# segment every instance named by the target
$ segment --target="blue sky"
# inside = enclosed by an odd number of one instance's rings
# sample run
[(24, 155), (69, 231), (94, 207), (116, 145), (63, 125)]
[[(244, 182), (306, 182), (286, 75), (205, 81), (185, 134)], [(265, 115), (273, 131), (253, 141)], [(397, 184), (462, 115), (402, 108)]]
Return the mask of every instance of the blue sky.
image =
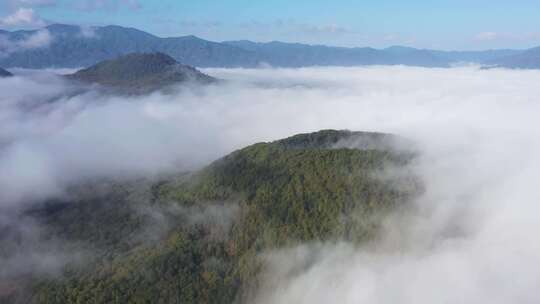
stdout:
[(114, 24), (138, 28), (160, 36), (196, 35), (214, 41), (245, 39), (260, 41), (279, 40), (283, 41), (346, 46), (363, 46), (384, 47), (392, 45), (405, 45), (424, 48), (455, 49), (526, 48), (540, 45), (540, 0), (517, 0), (513, 1), (493, 0), (390, 0), (370, 1), (336, 0), (328, 1), (306, 0), (151, 0), (0, 0), (0, 28), (9, 29), (38, 27), (51, 22), (87, 25), (99, 25)]

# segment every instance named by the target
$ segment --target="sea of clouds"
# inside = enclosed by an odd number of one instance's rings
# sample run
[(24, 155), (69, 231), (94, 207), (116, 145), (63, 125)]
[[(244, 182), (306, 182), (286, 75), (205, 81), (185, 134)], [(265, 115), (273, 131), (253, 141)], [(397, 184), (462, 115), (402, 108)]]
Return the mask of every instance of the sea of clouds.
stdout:
[(414, 168), (422, 178), (426, 191), (415, 203), (414, 212), (396, 214), (386, 220), (384, 236), (376, 243), (361, 248), (345, 243), (327, 243), (309, 244), (267, 253), (265, 257), (270, 266), (264, 285), (254, 301), (266, 303), (538, 303), (540, 296), (536, 290), (540, 279), (540, 242), (536, 241), (536, 233), (540, 228), (540, 194), (537, 184), (540, 179), (540, 71), (483, 70), (472, 67), (433, 69), (396, 66), (385, 67), (278, 69), (205, 69), (206, 73), (225, 80), (215, 86), (183, 88), (171, 96), (158, 93), (139, 97), (104, 96), (94, 91), (80, 91), (50, 71), (15, 71), (16, 77), (0, 79), (0, 206), (5, 209), (17, 209), (37, 200), (62, 194), (66, 186), (89, 178), (146, 176), (198, 168), (234, 150), (256, 142), (274, 140), (295, 134), (329, 128), (389, 132), (413, 139), (421, 149), (421, 155)]

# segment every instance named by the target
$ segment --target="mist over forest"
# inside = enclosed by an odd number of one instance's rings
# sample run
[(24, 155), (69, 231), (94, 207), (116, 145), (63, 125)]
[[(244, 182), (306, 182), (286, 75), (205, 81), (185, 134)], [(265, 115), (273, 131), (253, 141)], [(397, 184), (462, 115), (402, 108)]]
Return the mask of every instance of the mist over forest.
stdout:
[(481, 303), (536, 302), (540, 248), (534, 238), (540, 223), (536, 203), (539, 198), (535, 185), (540, 169), (540, 127), (537, 120), (540, 72), (535, 70), (480, 69), (475, 67), (433, 68), (394, 66), (242, 69), (208, 68), (200, 71), (220, 81), (204, 84), (179, 85), (172, 90), (139, 95), (110, 94), (96, 87), (84, 88), (62, 76), (74, 71), (10, 69), (14, 76), (0, 79), (0, 269), (0, 296), (10, 303), (90, 302), (133, 302), (141, 299), (157, 303), (193, 302), (300, 303), (398, 303), (471, 302)]

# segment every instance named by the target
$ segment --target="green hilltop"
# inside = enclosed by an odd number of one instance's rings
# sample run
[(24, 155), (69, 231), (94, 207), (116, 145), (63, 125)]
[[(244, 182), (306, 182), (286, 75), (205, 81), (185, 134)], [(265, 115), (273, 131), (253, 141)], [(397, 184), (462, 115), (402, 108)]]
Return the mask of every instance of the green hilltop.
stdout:
[(143, 94), (166, 88), (177, 84), (190, 82), (195, 83), (208, 84), (217, 80), (203, 73), (192, 67), (181, 64), (171, 57), (162, 53), (133, 53), (121, 56), (115, 59), (103, 61), (97, 64), (67, 76), (70, 79), (85, 83), (94, 83), (117, 91), (122, 93), (133, 94)]
[(14, 293), (4, 298), (14, 303), (209, 303), (247, 303), (260, 283), (260, 274), (264, 271), (265, 263), (261, 256), (267, 251), (310, 242), (343, 240), (359, 244), (375, 238), (385, 215), (406, 203), (419, 192), (419, 184), (413, 174), (404, 174), (399, 179), (387, 180), (375, 176), (387, 167), (405, 169), (415, 154), (390, 148), (396, 137), (385, 134), (326, 130), (268, 143), (259, 143), (234, 152), (197, 172), (171, 176), (158, 180), (141, 180), (130, 182), (101, 182), (72, 189), (72, 201), (51, 203), (26, 214), (47, 227), (47, 236), (55, 236), (78, 249), (92, 252), (82, 263), (70, 262), (59, 276), (26, 280), (26, 293)]

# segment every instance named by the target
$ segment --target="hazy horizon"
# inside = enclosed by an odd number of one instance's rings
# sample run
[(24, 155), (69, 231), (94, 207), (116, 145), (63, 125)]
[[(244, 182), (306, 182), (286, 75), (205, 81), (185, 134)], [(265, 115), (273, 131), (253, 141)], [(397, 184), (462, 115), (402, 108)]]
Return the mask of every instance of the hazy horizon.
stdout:
[[(338, 48), (372, 48), (381, 50), (394, 47), (399, 47), (412, 48), (422, 50), (432, 50), (450, 52), (477, 52), (497, 50), (526, 50), (531, 48), (511, 48), (512, 47), (499, 48), (491, 48), (470, 50), (464, 49), (435, 49), (416, 47), (412, 45), (402, 44), (397, 44), (378, 47), (374, 47), (370, 45), (341, 45), (325, 44), (324, 42), (316, 43), (281, 40), (272, 40), (242, 39), (244, 38), (225, 40), (214, 40), (193, 34), (187, 34), (179, 36), (164, 36), (152, 33), (136, 27), (119, 25), (117, 24), (109, 24), (97, 25), (83, 26), (75, 24), (61, 23), (51, 23), (41, 26), (43, 27), (9, 30), (5, 30), (9, 32), (22, 31), (37, 31), (52, 25), (64, 25), (80, 27), (83, 31), (93, 27), (97, 27), (116, 26), (126, 28), (133, 28), (147, 33), (160, 38), (171, 38), (186, 37), (193, 36), (205, 40), (219, 43), (235, 41), (247, 41), (265, 44), (275, 42), (291, 44), (302, 44), (312, 46), (337, 47)], [(533, 45), (532, 48), (540, 47), (540, 45)]]
[(521, 1), (518, 5), (501, 1), (444, 1), (430, 2), (417, 0), (406, 3), (394, 0), (374, 3), (358, 3), (346, 0), (329, 3), (317, 1), (308, 3), (277, 1), (271, 3), (254, 5), (247, 1), (239, 0), (218, 3), (206, 0), (194, 2), (165, 1), (155, 2), (135, 0), (101, 0), (97, 1), (83, 0), (72, 1), (56, 0), (8, 0), (0, 4), (0, 30), (34, 28), (51, 23), (63, 23), (87, 26), (115, 24), (127, 27), (134, 27), (161, 37), (193, 35), (212, 41), (225, 41), (229, 40), (278, 41), (350, 47), (363, 47), (385, 48), (394, 45), (403, 45), (424, 49), (457, 50), (526, 49), (540, 45), (540, 33), (535, 23), (537, 4), (533, 1)]

